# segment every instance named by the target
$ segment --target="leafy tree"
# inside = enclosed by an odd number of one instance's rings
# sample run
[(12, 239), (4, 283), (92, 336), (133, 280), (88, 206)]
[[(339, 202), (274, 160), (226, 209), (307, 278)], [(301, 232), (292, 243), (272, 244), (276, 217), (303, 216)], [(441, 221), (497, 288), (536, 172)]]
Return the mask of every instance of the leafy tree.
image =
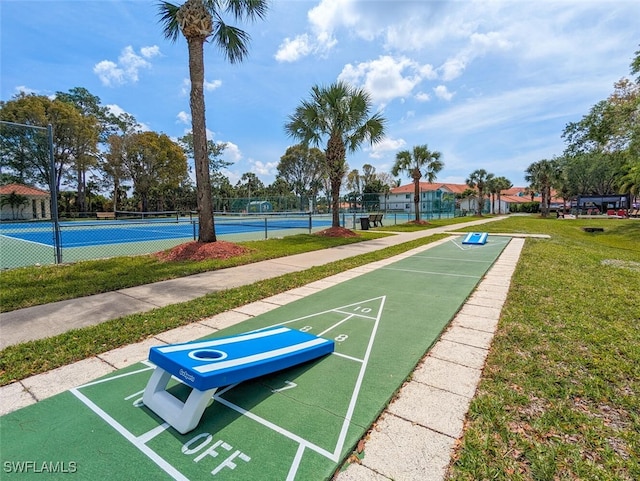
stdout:
[(631, 73), (634, 75), (638, 75), (637, 79), (636, 77), (636, 82), (640, 84), (640, 50), (639, 50), (635, 52), (635, 56), (631, 64)]
[(261, 197), (264, 190), (264, 183), (257, 177), (255, 173), (248, 172), (243, 174), (240, 179), (236, 184), (235, 188), (236, 194), (239, 197), (247, 198), (247, 202), (251, 202), (252, 198), (257, 198)]
[(177, 188), (186, 175), (187, 171), (187, 163), (185, 155), (181, 148), (166, 135), (153, 132), (139, 132), (131, 135), (125, 147), (125, 153), (123, 159), (123, 167), (128, 177), (132, 180), (136, 194), (140, 197), (142, 205), (142, 211), (148, 211), (148, 198), (153, 189), (161, 189), (165, 187)]
[(380, 210), (380, 194), (384, 194), (386, 200), (394, 181), (390, 173), (377, 174), (374, 166), (368, 164), (364, 164), (362, 177), (363, 185), (362, 191), (363, 203), (366, 210)]
[(349, 203), (350, 207), (354, 211), (358, 210), (358, 203), (361, 202), (361, 183), (362, 177), (357, 169), (354, 169), (347, 173), (346, 180), (346, 187), (349, 192), (346, 197), (346, 199)]
[[(215, 142), (212, 140), (207, 140), (207, 151), (209, 171), (211, 177), (215, 173), (234, 164), (221, 158), (227, 146), (227, 143)], [(193, 135), (191, 132), (178, 139), (178, 143), (183, 149), (188, 158), (195, 161), (194, 150)]]
[(540, 207), (542, 217), (547, 217), (549, 213), (551, 194), (551, 190), (558, 180), (560, 173), (558, 161), (544, 159), (533, 163), (526, 169), (525, 179), (529, 184), (531, 189), (541, 193), (541, 202)]
[(414, 197), (415, 221), (420, 222), (420, 179), (426, 176), (427, 182), (431, 183), (435, 181), (437, 174), (443, 168), (444, 164), (440, 161), (441, 153), (437, 151), (430, 151), (425, 143), (424, 145), (414, 146), (412, 151), (406, 150), (401, 151), (396, 154), (396, 160), (391, 170), (392, 176), (397, 176), (401, 172), (406, 172), (411, 178), (414, 184)]
[(512, 182), (504, 176), (500, 176), (492, 179), (491, 182), (494, 192), (497, 196), (498, 202), (498, 214), (502, 213), (501, 212), (501, 195), (503, 191), (507, 190), (512, 188), (513, 186)]
[(121, 114), (117, 121), (119, 130), (115, 133), (111, 134), (106, 140), (107, 152), (101, 157), (100, 168), (103, 173), (103, 183), (108, 187), (112, 187), (113, 197), (113, 212), (117, 211), (122, 197), (123, 189), (122, 183), (131, 179), (128, 175), (128, 171), (125, 167), (125, 161), (128, 147), (132, 135), (139, 131), (139, 125), (133, 116), (126, 114)]
[[(27, 182), (42, 186), (50, 186), (54, 182), (59, 192), (62, 179), (72, 177), (85, 161), (89, 152), (96, 152), (99, 128), (96, 118), (84, 116), (73, 104), (59, 100), (37, 95), (20, 93), (9, 101), (0, 103), (0, 120), (43, 127), (50, 123), (53, 128), (54, 158), (54, 172), (50, 173), (50, 166), (46, 136), (37, 135), (25, 128), (13, 129), (10, 133), (11, 138), (3, 140), (1, 158), (4, 166), (11, 170), (24, 169), (18, 176)], [(17, 161), (10, 161), (14, 154)]]
[(212, 187), (212, 194), (215, 201), (215, 211), (222, 212), (228, 211), (231, 207), (230, 200), (234, 195), (234, 189), (228, 178), (219, 172), (214, 172), (211, 177)]
[(487, 193), (488, 182), (490, 182), (494, 175), (489, 173), (484, 169), (477, 169), (471, 173), (465, 182), (471, 189), (475, 189), (477, 192), (478, 203), (477, 201), (477, 215), (482, 217), (482, 210), (484, 203), (484, 198)]
[(218, 46), (227, 60), (232, 64), (243, 60), (248, 54), (249, 35), (245, 31), (224, 22), (223, 14), (229, 14), (236, 20), (262, 18), (267, 14), (267, 0), (188, 0), (180, 6), (164, 1), (159, 2), (159, 9), (165, 37), (171, 41), (176, 41), (180, 32), (185, 37), (188, 46), (189, 68), (191, 84), (190, 97), (190, 105), (192, 120), (193, 147), (196, 175), (197, 197), (199, 220), (199, 241), (204, 242), (215, 242), (216, 238), (213, 216), (213, 209), (206, 132), (204, 89), (204, 58), (203, 45), (207, 40)]
[(96, 148), (98, 143), (106, 146), (108, 137), (118, 131), (121, 120), (106, 107), (102, 105), (99, 97), (92, 94), (84, 87), (75, 87), (66, 92), (56, 92), (55, 99), (74, 106), (85, 118), (93, 120), (97, 129), (97, 142), (92, 145), (85, 145), (86, 151), (77, 153), (75, 169), (77, 188), (77, 206), (79, 211), (87, 211), (85, 196), (89, 195), (87, 191), (87, 176), (89, 170), (99, 165), (100, 155)]
[(332, 204), (332, 227), (340, 227), (339, 208), (341, 183), (347, 169), (346, 152), (356, 152), (364, 142), (377, 143), (383, 139), (385, 120), (379, 112), (370, 116), (371, 104), (370, 96), (365, 90), (352, 87), (343, 82), (337, 82), (327, 87), (313, 86), (310, 99), (302, 101), (285, 125), (285, 129), (288, 134), (308, 145), (312, 144), (317, 146), (326, 141), (325, 155), (326, 169), (329, 178)]
[(300, 200), (300, 208), (302, 208), (302, 197), (309, 195), (315, 198), (319, 187), (319, 180), (324, 174), (325, 159), (324, 154), (320, 149), (314, 147), (310, 148), (304, 144), (298, 144), (287, 148), (286, 152), (280, 159), (277, 169), (277, 179), (281, 179), (286, 182), (294, 193)]

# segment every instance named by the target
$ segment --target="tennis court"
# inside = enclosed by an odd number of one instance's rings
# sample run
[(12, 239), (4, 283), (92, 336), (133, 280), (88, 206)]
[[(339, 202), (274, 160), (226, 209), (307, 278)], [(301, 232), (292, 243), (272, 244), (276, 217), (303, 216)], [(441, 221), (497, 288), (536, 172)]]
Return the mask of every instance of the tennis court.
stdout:
[[(336, 351), (325, 357), (217, 391), (196, 430), (181, 435), (143, 405), (140, 399), (154, 367), (150, 362), (139, 363), (0, 418), (4, 442), (1, 457), (7, 479), (38, 479), (44, 469), (72, 469), (78, 479), (137, 479), (308, 480), (329, 480), (432, 345), (509, 242), (508, 237), (490, 237), (486, 245), (463, 245), (459, 236), (419, 248), (350, 279), (227, 328), (213, 332), (209, 339), (282, 325), (334, 340)], [(174, 395), (184, 401), (190, 390), (174, 379), (169, 388)]]
[[(117, 220), (88, 220), (59, 222), (63, 261), (69, 262), (122, 255), (136, 255), (160, 251), (197, 238), (198, 227), (197, 218), (174, 216), (173, 217)], [(215, 218), (216, 233), (221, 239), (231, 241), (252, 240), (311, 232), (329, 227), (332, 220), (327, 216), (311, 216), (307, 214), (278, 214), (280, 215), (222, 216)], [(55, 249), (53, 223), (47, 222), (33, 222), (13, 223), (2, 222), (0, 226), (0, 269), (12, 268), (30, 265), (55, 263)]]

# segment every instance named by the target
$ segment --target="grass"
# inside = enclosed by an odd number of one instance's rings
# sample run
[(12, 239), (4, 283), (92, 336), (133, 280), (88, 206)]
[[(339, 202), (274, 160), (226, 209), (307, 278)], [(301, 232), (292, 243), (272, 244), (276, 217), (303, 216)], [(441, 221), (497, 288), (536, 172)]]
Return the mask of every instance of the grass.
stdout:
[[(517, 267), (483, 375), (467, 419), (465, 433), (456, 450), (447, 476), (449, 480), (640, 480), (640, 274), (640, 220), (562, 220), (515, 216), (482, 226), (483, 232), (546, 233), (552, 237), (548, 240), (528, 239)], [(47, 339), (12, 346), (0, 352), (0, 385), (119, 347), (285, 290), (437, 240), (439, 235), (247, 286), (209, 295), (193, 301), (119, 319)], [(603, 227), (605, 232), (585, 233), (583, 226)]]
[(444, 235), (435, 235), (358, 256), (311, 268), (301, 272), (293, 273), (241, 287), (213, 293), (191, 301), (156, 309), (148, 312), (122, 317), (87, 328), (72, 330), (60, 335), (7, 347), (0, 352), (0, 386), (111, 350), (121, 346), (137, 342), (170, 329), (188, 324), (219, 313), (295, 288), (340, 272), (396, 255), (410, 249), (442, 239)]
[(241, 242), (237, 243), (249, 248), (250, 252), (245, 255), (224, 260), (215, 259), (198, 262), (162, 262), (152, 255), (145, 255), (85, 261), (71, 264), (26, 267), (5, 271), (0, 276), (0, 312), (6, 312), (27, 307), (117, 290), (169, 279), (291, 255), (369, 240), (384, 235), (376, 232), (363, 232), (359, 237), (345, 238), (336, 238), (313, 235), (298, 235), (275, 239)]
[[(427, 224), (416, 224), (411, 222), (400, 224), (381, 227), (376, 228), (377, 231), (406, 232), (413, 232), (422, 230), (468, 222), (479, 219), (479, 217), (455, 217), (457, 218), (434, 219), (422, 219), (423, 221), (427, 221)], [(496, 217), (491, 215), (489, 216), (484, 216), (485, 218)]]
[[(505, 221), (484, 226), (489, 231), (551, 234), (551, 240), (527, 240), (517, 268), (476, 396), (471, 404), (464, 436), (456, 452), (448, 476), (449, 480), (640, 480), (640, 297), (640, 222), (611, 220), (565, 220), (512, 217)], [(604, 227), (603, 233), (585, 233), (582, 226)]]

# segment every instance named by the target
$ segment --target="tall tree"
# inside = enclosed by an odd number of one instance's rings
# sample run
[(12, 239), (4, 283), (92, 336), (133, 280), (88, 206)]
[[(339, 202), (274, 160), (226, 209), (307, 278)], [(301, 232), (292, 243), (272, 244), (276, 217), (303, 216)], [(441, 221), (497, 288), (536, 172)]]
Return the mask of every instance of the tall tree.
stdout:
[(324, 163), (325, 165), (324, 153), (319, 149), (314, 147), (310, 148), (304, 144), (297, 144), (287, 148), (285, 154), (281, 157), (277, 167), (277, 179), (285, 180), (299, 200), (299, 208), (303, 209), (303, 196), (310, 196), (314, 198), (317, 193), (318, 185), (318, 181), (324, 174)]
[(497, 195), (498, 205), (498, 214), (501, 214), (501, 196), (503, 191), (507, 190), (512, 188), (513, 186), (512, 182), (504, 176), (499, 176), (492, 179), (492, 184), (495, 190), (495, 194)]
[(526, 169), (525, 175), (525, 179), (529, 184), (531, 189), (541, 193), (541, 214), (543, 218), (548, 216), (550, 207), (551, 191), (559, 176), (558, 162), (551, 160), (544, 159), (533, 163)]
[(165, 37), (174, 43), (181, 32), (187, 41), (191, 87), (190, 94), (190, 105), (192, 120), (193, 146), (196, 175), (197, 198), (199, 221), (199, 241), (204, 242), (215, 242), (216, 238), (213, 216), (213, 207), (207, 145), (204, 94), (204, 42), (209, 41), (218, 46), (227, 60), (232, 64), (243, 60), (248, 54), (249, 35), (245, 31), (224, 22), (223, 15), (227, 14), (236, 20), (264, 18), (267, 11), (267, 0), (188, 0), (180, 6), (164, 1), (158, 4)]
[(401, 172), (407, 173), (411, 178), (414, 184), (414, 199), (415, 221), (420, 223), (420, 181), (424, 175), (429, 183), (435, 182), (438, 172), (443, 169), (444, 164), (440, 159), (441, 153), (437, 151), (430, 151), (427, 144), (412, 147), (412, 151), (404, 150), (397, 153), (395, 162), (391, 170), (392, 175), (397, 176)]
[(122, 182), (130, 179), (124, 166), (127, 150), (131, 135), (140, 131), (139, 125), (132, 115), (124, 113), (119, 116), (117, 121), (118, 129), (117, 133), (112, 133), (106, 140), (106, 152), (102, 155), (99, 165), (103, 175), (103, 183), (106, 188), (111, 188), (113, 193), (112, 203), (114, 212), (117, 211), (121, 195), (123, 191)]
[[(98, 123), (94, 117), (84, 115), (72, 104), (44, 96), (20, 93), (7, 102), (0, 102), (0, 120), (43, 127), (50, 123), (53, 128), (54, 158), (54, 172), (50, 172), (50, 166), (46, 135), (38, 134), (21, 127), (8, 130), (3, 129), (2, 154), (0, 158), (5, 168), (14, 169), (25, 169), (20, 175), (25, 181), (42, 186), (50, 186), (53, 180), (59, 191), (62, 180), (74, 176), (75, 171), (84, 160), (87, 152), (95, 152), (99, 134)], [(14, 161), (12, 152), (16, 152), (18, 162)]]
[(332, 205), (332, 227), (340, 227), (339, 209), (341, 184), (347, 168), (346, 153), (357, 151), (365, 141), (374, 144), (383, 140), (386, 121), (379, 112), (370, 116), (371, 104), (370, 95), (363, 89), (353, 87), (343, 82), (338, 82), (325, 87), (313, 86), (310, 100), (303, 100), (285, 125), (285, 131), (291, 136), (305, 143), (317, 146), (326, 141), (325, 159), (330, 185)]
[(148, 202), (149, 194), (154, 190), (161, 190), (165, 187), (177, 188), (185, 177), (187, 170), (187, 162), (186, 157), (182, 149), (166, 135), (148, 131), (132, 134), (128, 140), (123, 161), (123, 166), (133, 183), (136, 194), (140, 197), (142, 204), (141, 208), (143, 212), (148, 210)]
[(494, 174), (490, 174), (484, 169), (477, 169), (471, 173), (465, 183), (471, 188), (477, 190), (477, 196), (478, 200), (477, 205), (477, 215), (482, 217), (482, 210), (484, 203), (484, 198), (487, 193), (487, 184), (494, 176)]
[(350, 207), (352, 203), (354, 205), (350, 208), (354, 211), (358, 211), (358, 204), (361, 203), (362, 198), (361, 195), (361, 187), (362, 177), (358, 169), (353, 169), (347, 173), (346, 180), (346, 187), (348, 191), (347, 197)]

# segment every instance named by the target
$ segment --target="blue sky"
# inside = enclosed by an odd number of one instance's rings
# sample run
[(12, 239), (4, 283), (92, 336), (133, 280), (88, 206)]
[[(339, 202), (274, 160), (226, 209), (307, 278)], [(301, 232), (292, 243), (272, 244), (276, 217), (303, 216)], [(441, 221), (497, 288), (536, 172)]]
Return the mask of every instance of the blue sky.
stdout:
[[(379, 172), (390, 172), (397, 152), (423, 143), (442, 153), (443, 168), (437, 181), (461, 183), (478, 167), (511, 180), (515, 185), (524, 186), (524, 170), (533, 162), (563, 153), (561, 134), (566, 123), (579, 120), (594, 104), (611, 94), (614, 82), (629, 75), (629, 65), (640, 41), (640, 4), (637, 0), (491, 1), (273, 0), (266, 21), (238, 25), (251, 35), (250, 56), (241, 64), (229, 65), (214, 45), (205, 45), (206, 116), (210, 139), (229, 144), (223, 157), (234, 164), (225, 172), (234, 185), (244, 172), (253, 172), (267, 185), (274, 180), (279, 159), (294, 141), (284, 133), (284, 124), (315, 84), (327, 85), (339, 79), (367, 89), (387, 121), (385, 141), (347, 157), (351, 170), (369, 162)], [(8, 100), (20, 90), (45, 95), (83, 86), (116, 112), (127, 111), (145, 127), (177, 138), (190, 129), (186, 41), (181, 36), (175, 44), (163, 38), (155, 1), (80, 0), (72, 1), (1, 0), (0, 7), (0, 99)]]

